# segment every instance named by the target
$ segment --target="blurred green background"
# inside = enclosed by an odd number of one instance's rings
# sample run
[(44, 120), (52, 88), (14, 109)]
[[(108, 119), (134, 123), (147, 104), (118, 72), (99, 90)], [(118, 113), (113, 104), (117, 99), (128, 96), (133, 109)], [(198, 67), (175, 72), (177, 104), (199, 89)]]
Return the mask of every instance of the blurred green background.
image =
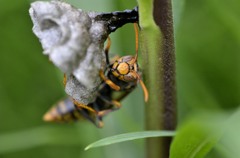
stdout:
[[(104, 119), (105, 125), (103, 129), (98, 129), (87, 121), (74, 124), (50, 124), (42, 121), (43, 114), (58, 100), (65, 96), (62, 83), (62, 73), (50, 63), (47, 57), (43, 55), (41, 45), (32, 32), (32, 23), (28, 13), (31, 1), (0, 1), (0, 35), (1, 39), (0, 48), (0, 158), (26, 157), (45, 158), (93, 157), (106, 158), (110, 157), (121, 158), (144, 157), (144, 141), (140, 140), (108, 146), (87, 151), (83, 151), (85, 146), (101, 138), (122, 133), (144, 130), (144, 105), (143, 100), (135, 99), (143, 96), (140, 87), (124, 100), (122, 109), (111, 114)], [(239, 106), (240, 98), (240, 0), (203, 0), (199, 1), (191, 0), (173, 0), (173, 4), (176, 46), (177, 70), (178, 119), (181, 124), (185, 119), (194, 113), (202, 111), (225, 113), (233, 111)], [(113, 0), (65, 0), (79, 8), (86, 10), (93, 10), (101, 12), (106, 12), (118, 10), (131, 9), (136, 5), (136, 1)], [(133, 26), (128, 24), (111, 35), (112, 41), (111, 54), (130, 54), (135, 51)], [(239, 124), (235, 124), (238, 130), (234, 130), (235, 134), (240, 130)], [(240, 141), (236, 141), (234, 147), (240, 147)]]

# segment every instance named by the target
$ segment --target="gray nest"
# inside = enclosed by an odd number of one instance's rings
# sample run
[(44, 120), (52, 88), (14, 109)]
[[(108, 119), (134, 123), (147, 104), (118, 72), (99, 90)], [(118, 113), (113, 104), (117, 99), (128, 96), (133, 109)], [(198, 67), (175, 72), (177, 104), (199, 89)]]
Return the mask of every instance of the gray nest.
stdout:
[(77, 9), (66, 3), (58, 1), (44, 2), (33, 2), (29, 11), (34, 25), (33, 27), (33, 31), (40, 41), (44, 50), (42, 54), (48, 55), (53, 64), (58, 67), (61, 71), (67, 75), (67, 83), (65, 89), (66, 93), (82, 103), (87, 104), (94, 101), (97, 89), (101, 81), (99, 77), (99, 70), (105, 68), (106, 65), (105, 56), (103, 49), (104, 42), (108, 36), (107, 27), (104, 21), (95, 21), (94, 17), (100, 13), (88, 12)]
[(87, 12), (80, 9), (75, 8), (69, 4), (59, 1), (53, 1), (47, 2), (39, 1), (31, 4), (31, 8), (29, 10), (30, 15), (34, 25), (33, 30), (34, 34), (39, 38), (43, 48), (43, 54), (47, 55), (54, 65), (58, 67), (67, 77), (67, 81), (65, 89), (67, 94), (83, 104), (87, 104), (94, 101), (96, 97), (98, 88), (101, 82), (99, 75), (100, 69), (104, 69), (106, 67), (106, 63), (104, 51), (104, 42), (110, 33), (127, 23), (138, 22), (138, 8), (136, 7), (132, 10), (127, 10), (120, 12), (119, 11), (108, 13)]

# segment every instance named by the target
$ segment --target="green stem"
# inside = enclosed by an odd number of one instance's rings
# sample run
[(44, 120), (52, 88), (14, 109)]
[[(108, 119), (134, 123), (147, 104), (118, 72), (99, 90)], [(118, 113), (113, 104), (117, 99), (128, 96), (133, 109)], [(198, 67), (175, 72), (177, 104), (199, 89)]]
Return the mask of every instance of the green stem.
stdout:
[[(172, 15), (171, 4), (171, 0), (138, 0), (139, 6), (139, 20), (142, 31), (141, 32), (141, 44), (144, 60), (143, 66), (144, 70), (143, 73), (145, 81), (149, 91), (149, 100), (146, 106), (146, 130), (174, 130), (176, 125), (176, 96), (175, 73), (175, 56), (174, 51), (173, 28)], [(166, 158), (169, 156), (169, 152), (171, 139), (167, 138), (151, 138), (147, 140), (146, 148), (147, 150), (147, 158)]]

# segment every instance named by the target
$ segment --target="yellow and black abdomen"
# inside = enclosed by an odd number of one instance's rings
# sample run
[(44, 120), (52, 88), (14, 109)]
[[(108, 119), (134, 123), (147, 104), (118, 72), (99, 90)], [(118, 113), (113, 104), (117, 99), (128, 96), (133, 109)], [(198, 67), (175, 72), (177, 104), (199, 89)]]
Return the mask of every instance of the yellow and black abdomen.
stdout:
[(43, 117), (44, 121), (53, 122), (69, 122), (84, 119), (84, 118), (81, 114), (81, 113), (75, 106), (71, 98), (67, 98), (65, 99), (60, 101), (51, 108)]
[[(102, 116), (99, 116), (95, 113), (86, 109), (79, 107), (76, 106), (71, 98), (67, 98), (65, 99), (60, 101), (51, 108), (43, 117), (44, 121), (51, 122), (71, 122), (81, 120), (86, 120), (86, 119), (90, 121), (98, 127), (100, 127), (99, 128), (103, 126), (102, 120)], [(102, 105), (97, 104), (94, 102), (86, 106), (93, 108), (95, 109), (93, 110), (98, 110), (99, 108), (97, 107)]]

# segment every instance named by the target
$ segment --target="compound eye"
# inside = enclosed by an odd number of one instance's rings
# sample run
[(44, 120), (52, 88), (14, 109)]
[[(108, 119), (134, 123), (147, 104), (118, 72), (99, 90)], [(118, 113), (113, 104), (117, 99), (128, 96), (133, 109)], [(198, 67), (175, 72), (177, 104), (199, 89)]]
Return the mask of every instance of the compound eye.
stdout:
[(131, 72), (126, 75), (124, 75), (124, 81), (128, 82), (135, 81), (137, 78), (137, 76), (135, 75), (136, 74)]

